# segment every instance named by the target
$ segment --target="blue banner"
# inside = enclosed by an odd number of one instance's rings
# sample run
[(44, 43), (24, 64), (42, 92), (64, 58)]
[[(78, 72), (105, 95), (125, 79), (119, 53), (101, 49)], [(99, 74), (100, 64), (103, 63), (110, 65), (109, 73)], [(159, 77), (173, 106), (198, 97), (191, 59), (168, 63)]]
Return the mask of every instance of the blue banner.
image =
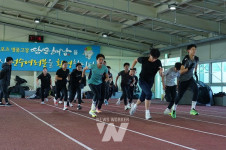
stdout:
[(0, 41), (0, 65), (5, 62), (5, 58), (11, 56), (14, 60), (12, 67), (13, 70), (22, 71), (42, 71), (43, 67), (47, 67), (49, 72), (55, 72), (61, 67), (62, 63), (60, 63), (64, 60), (68, 61), (68, 69), (70, 69), (71, 70), (75, 68), (75, 64), (79, 62), (83, 64), (85, 66), (96, 62), (96, 55), (101, 52), (100, 51), (100, 46), (88, 45), (81, 45), (59, 44), (37, 43), (14, 42), (10, 42)]

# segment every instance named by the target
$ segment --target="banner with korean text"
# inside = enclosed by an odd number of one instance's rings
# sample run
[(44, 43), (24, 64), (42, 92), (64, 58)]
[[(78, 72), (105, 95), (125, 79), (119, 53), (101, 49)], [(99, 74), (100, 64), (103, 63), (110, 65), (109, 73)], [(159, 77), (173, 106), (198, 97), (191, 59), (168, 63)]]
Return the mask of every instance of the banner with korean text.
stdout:
[(5, 58), (11, 56), (14, 60), (12, 67), (13, 67), (12, 70), (23, 71), (42, 71), (43, 67), (47, 67), (49, 72), (54, 72), (58, 70), (61, 66), (63, 60), (69, 61), (68, 62), (68, 68), (71, 70), (75, 68), (75, 64), (79, 62), (83, 64), (85, 66), (96, 62), (96, 55), (101, 52), (100, 51), (100, 46), (88, 45), (80, 45), (60, 44), (38, 43), (13, 42), (10, 42), (0, 41), (0, 66), (1, 68), (1, 64), (5, 62)]

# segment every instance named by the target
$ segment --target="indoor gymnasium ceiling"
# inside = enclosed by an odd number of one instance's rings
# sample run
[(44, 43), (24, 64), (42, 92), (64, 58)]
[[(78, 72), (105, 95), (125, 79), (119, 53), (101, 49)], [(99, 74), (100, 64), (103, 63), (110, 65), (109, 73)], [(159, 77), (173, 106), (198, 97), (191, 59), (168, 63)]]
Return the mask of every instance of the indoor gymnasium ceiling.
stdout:
[[(87, 42), (91, 44), (99, 44), (142, 53), (146, 51), (151, 47), (155, 47), (163, 49), (169, 48), (173, 48), (187, 44), (196, 41), (202, 42), (214, 40), (221, 38), (225, 38), (226, 30), (226, 0), (0, 0), (0, 23), (10, 26), (37, 31), (37, 33), (41, 34), (45, 33), (69, 38)], [(174, 11), (170, 10), (168, 6), (176, 4), (177, 9)], [(39, 24), (34, 23), (34, 19), (41, 19)], [(103, 33), (108, 34), (107, 38), (102, 37)]]

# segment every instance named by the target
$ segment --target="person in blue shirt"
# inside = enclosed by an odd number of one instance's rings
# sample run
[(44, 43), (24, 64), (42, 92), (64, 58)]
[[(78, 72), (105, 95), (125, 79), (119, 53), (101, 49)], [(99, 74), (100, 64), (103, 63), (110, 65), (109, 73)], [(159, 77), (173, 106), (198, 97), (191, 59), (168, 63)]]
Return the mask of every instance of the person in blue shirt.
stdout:
[(86, 76), (85, 75), (85, 71), (90, 69), (92, 72), (90, 78), (88, 79), (88, 83), (90, 88), (94, 95), (93, 98), (92, 102), (91, 109), (89, 112), (89, 113), (92, 117), (96, 117), (96, 104), (101, 98), (101, 92), (105, 92), (103, 91), (101, 91), (102, 77), (105, 72), (106, 79), (105, 80), (106, 83), (109, 79), (107, 66), (103, 65), (105, 58), (106, 57), (102, 54), (98, 54), (96, 57), (97, 64), (93, 64), (88, 67), (88, 66), (85, 67), (83, 71), (82, 77)]

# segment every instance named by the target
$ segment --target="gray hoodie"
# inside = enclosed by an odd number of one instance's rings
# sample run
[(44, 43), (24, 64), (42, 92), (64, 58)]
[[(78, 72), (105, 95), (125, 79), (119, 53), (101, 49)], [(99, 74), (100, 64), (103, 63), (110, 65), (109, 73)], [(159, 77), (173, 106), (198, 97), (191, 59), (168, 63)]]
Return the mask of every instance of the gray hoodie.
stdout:
[(10, 84), (11, 75), (12, 65), (8, 65), (8, 63), (4, 63), (2, 64), (2, 68), (1, 72), (3, 72), (3, 77), (0, 81), (0, 84), (6, 84), (8, 87)]

